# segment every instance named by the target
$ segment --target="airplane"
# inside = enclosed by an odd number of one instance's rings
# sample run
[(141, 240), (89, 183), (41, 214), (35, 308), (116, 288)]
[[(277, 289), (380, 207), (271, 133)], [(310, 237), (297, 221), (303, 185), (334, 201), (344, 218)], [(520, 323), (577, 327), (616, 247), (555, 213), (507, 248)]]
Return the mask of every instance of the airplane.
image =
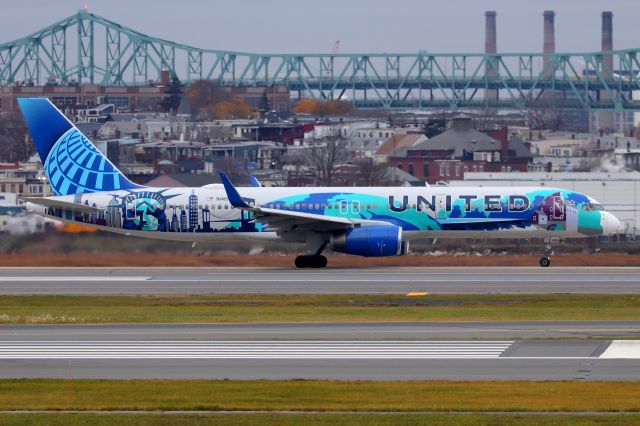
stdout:
[[(252, 176), (252, 187), (235, 187), (225, 173), (219, 173), (222, 183), (190, 188), (165, 188), (149, 187), (132, 182), (121, 172), (47, 98), (19, 98), (19, 104), (55, 196), (25, 198), (26, 210), (64, 222), (79, 223), (101, 230), (131, 236), (199, 243), (241, 241), (260, 243), (279, 241), (304, 245), (305, 254), (295, 257), (295, 267), (321, 268), (327, 266), (327, 259), (322, 253), (327, 249), (346, 254), (372, 257), (405, 255), (412, 240), (428, 238), (542, 238), (556, 240), (560, 238), (610, 235), (618, 232), (620, 221), (590, 196), (569, 190), (544, 187), (264, 187)], [(539, 262), (544, 268), (550, 265), (548, 244)]]

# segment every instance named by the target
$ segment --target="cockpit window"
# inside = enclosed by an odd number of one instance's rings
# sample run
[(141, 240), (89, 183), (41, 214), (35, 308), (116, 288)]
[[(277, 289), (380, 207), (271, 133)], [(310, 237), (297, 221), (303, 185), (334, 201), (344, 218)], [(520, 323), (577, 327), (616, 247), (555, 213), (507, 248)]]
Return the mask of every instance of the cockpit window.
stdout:
[(599, 204), (595, 203), (586, 203), (582, 205), (583, 212), (584, 211), (603, 211), (605, 210), (603, 206)]

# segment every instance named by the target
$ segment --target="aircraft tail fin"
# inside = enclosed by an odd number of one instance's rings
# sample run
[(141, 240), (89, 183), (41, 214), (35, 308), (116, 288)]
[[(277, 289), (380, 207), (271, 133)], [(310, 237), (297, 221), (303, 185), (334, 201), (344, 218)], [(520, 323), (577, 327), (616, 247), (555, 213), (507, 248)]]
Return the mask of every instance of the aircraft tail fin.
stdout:
[(139, 188), (140, 186), (130, 181), (75, 127), (71, 121), (46, 98), (19, 98), (18, 101), (30, 133), (43, 164), (53, 192), (57, 195), (71, 195), (101, 191)]

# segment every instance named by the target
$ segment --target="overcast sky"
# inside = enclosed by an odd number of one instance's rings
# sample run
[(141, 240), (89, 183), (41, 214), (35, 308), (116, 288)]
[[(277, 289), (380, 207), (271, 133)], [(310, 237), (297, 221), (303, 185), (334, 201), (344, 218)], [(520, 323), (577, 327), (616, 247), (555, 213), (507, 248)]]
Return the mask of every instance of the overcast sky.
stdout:
[[(601, 12), (608, 9), (614, 13), (614, 48), (640, 48), (640, 0), (353, 0), (88, 0), (88, 5), (91, 12), (147, 34), (203, 48), (269, 53), (321, 53), (330, 52), (336, 39), (341, 41), (340, 52), (416, 52), (423, 49), (432, 52), (481, 52), (484, 48), (484, 10), (497, 10), (498, 52), (537, 52), (542, 50), (542, 12), (548, 8), (556, 11), (556, 51), (573, 52), (600, 50)], [(77, 0), (3, 0), (3, 11), (0, 15), (0, 43), (24, 36), (76, 12), (85, 3)]]

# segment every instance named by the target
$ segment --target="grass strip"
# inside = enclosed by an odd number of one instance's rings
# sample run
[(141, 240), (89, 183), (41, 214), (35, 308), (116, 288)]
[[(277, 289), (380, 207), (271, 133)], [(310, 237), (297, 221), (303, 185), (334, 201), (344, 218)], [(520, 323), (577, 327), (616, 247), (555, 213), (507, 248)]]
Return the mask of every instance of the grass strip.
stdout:
[(592, 415), (588, 416), (566, 415), (539, 416), (525, 415), (499, 415), (477, 414), (461, 415), (377, 414), (233, 414), (182, 415), (178, 414), (26, 414), (0, 414), (0, 424), (7, 426), (40, 425), (57, 426), (109, 426), (115, 424), (122, 426), (172, 426), (177, 424), (187, 426), (197, 425), (234, 426), (256, 425), (269, 426), (274, 425), (291, 426), (303, 424), (313, 426), (337, 426), (346, 425), (387, 426), (431, 425), (436, 426), (497, 425), (510, 425), (533, 426), (543, 425), (572, 426), (602, 426), (635, 425), (640, 424), (640, 415), (618, 415), (612, 416)]
[(640, 295), (549, 294), (545, 295), (429, 295), (417, 297), (386, 295), (216, 295), (194, 296), (3, 296), (0, 300), (0, 324), (48, 324), (127, 323), (236, 323), (259, 322), (337, 322), (396, 321), (483, 321), (536, 320), (640, 320)]
[(0, 379), (0, 406), (4, 410), (187, 410), (330, 411), (449, 411), (489, 412), (514, 411), (552, 412), (556, 411), (579, 412), (635, 412), (640, 411), (640, 382), (594, 382), (557, 381), (541, 382), (507, 381), (410, 381), (406, 382), (290, 380), (286, 381), (253, 380), (249, 381), (223, 380), (73, 380), (51, 379)]

